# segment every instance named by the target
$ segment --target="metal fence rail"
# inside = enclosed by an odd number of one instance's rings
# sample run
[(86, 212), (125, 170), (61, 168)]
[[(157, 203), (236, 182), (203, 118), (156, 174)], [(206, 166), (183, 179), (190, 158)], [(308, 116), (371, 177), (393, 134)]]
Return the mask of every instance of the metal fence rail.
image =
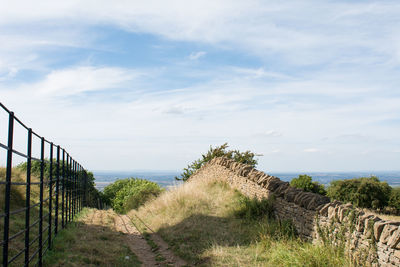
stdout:
[[(53, 240), (61, 228), (65, 227), (83, 207), (87, 205), (87, 197), (88, 175), (86, 170), (61, 147), (52, 143), (29, 128), (16, 117), (13, 112), (0, 103), (0, 112), (8, 112), (8, 137), (7, 144), (0, 143), (0, 152), (6, 150), (6, 156), (5, 177), (0, 178), (0, 184), (4, 189), (4, 196), (0, 195), (4, 202), (0, 209), (0, 220), (4, 220), (3, 227), (3, 237), (0, 243), (2, 250), (2, 266), (6, 267), (13, 263), (26, 266), (32, 264), (42, 266), (43, 256), (47, 250), (51, 248)], [(19, 124), (26, 130), (27, 146), (26, 152), (14, 150), (14, 132), (15, 124)], [(13, 181), (13, 157), (16, 155), (23, 158), (26, 163), (26, 178), (24, 182), (18, 181)], [(24, 187), (25, 203), (22, 208), (20, 205), (17, 209), (13, 209), (12, 196), (14, 187)], [(24, 228), (11, 231), (10, 216), (25, 216)], [(32, 138), (40, 139), (40, 159), (32, 156)], [(39, 162), (40, 169), (35, 171), (40, 174), (38, 182), (32, 181), (32, 166), (34, 162)], [(39, 187), (39, 202), (32, 204), (31, 194), (32, 185)], [(19, 238), (23, 240), (23, 248), (10, 248), (10, 243)], [(47, 159), (45, 153), (45, 146), (49, 147), (50, 152)]]

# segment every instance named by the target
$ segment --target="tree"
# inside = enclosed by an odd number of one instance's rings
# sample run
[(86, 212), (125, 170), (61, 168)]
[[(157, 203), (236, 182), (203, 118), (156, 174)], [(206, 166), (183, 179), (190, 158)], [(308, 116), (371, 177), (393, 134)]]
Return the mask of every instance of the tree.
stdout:
[(356, 206), (363, 208), (367, 208), (380, 209), (388, 205), (389, 200), (392, 188), (385, 182), (381, 182), (375, 175), (370, 177), (364, 177), (352, 179), (340, 180), (332, 181), (328, 189), (328, 196), (335, 199), (345, 202), (350, 202)]
[(304, 174), (305, 175), (300, 175), (296, 178), (293, 178), (290, 183), (291, 186), (302, 189), (305, 191), (309, 192), (318, 193), (316, 194), (326, 195), (327, 193), (323, 185), (315, 181), (312, 181), (312, 177)]
[(227, 142), (222, 145), (214, 148), (211, 145), (209, 150), (206, 154), (202, 154), (200, 159), (194, 161), (185, 168), (184, 168), (183, 172), (179, 177), (175, 177), (175, 179), (184, 181), (188, 180), (193, 173), (197, 170), (201, 168), (204, 164), (210, 161), (214, 158), (223, 156), (236, 161), (242, 163), (250, 165), (254, 168), (258, 162), (255, 158), (255, 154), (249, 151), (241, 152), (238, 150), (227, 150), (228, 146)]

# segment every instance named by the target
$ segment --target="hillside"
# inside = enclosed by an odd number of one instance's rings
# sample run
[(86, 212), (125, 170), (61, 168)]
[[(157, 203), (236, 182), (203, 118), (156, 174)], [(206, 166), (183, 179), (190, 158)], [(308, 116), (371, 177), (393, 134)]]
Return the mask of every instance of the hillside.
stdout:
[(280, 224), (271, 218), (271, 203), (264, 201), (257, 201), (249, 199), (223, 182), (211, 179), (205, 180), (195, 179), (164, 193), (142, 207), (137, 211), (133, 210), (128, 213), (138, 228), (143, 232), (156, 233), (169, 243), (177, 254), (193, 265), (216, 266), (345, 266), (351, 265), (348, 259), (344, 256), (342, 251), (329, 246), (315, 245), (302, 241), (295, 236), (294, 230), (290, 223), (284, 223)]

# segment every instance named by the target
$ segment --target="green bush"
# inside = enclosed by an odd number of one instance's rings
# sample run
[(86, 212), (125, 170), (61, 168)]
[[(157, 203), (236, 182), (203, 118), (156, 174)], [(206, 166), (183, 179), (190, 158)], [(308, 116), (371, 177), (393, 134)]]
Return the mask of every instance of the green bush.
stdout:
[(214, 158), (223, 156), (236, 161), (242, 163), (250, 165), (254, 167), (256, 166), (258, 162), (254, 157), (257, 155), (249, 151), (241, 152), (238, 150), (225, 150), (228, 148), (228, 144), (226, 143), (218, 147), (214, 148), (210, 146), (209, 150), (206, 154), (202, 154), (200, 159), (196, 160), (190, 164), (187, 168), (184, 168), (183, 172), (180, 177), (174, 177), (178, 180), (186, 181), (194, 172), (202, 167), (206, 163), (210, 161)]
[(119, 180), (105, 187), (103, 195), (107, 203), (111, 204), (114, 210), (120, 213), (124, 213), (132, 209), (136, 209), (150, 199), (159, 195), (162, 191), (159, 185), (153, 182), (147, 180), (136, 178), (129, 178), (125, 179)]
[(129, 178), (127, 179), (119, 179), (112, 183), (106, 186), (103, 191), (103, 199), (104, 203), (108, 205), (112, 205), (112, 203), (115, 198), (118, 191), (120, 190), (129, 183)]
[(375, 175), (370, 177), (364, 177), (352, 179), (332, 181), (328, 189), (328, 196), (335, 199), (345, 202), (349, 202), (357, 206), (362, 208), (366, 208), (381, 209), (388, 205), (389, 200), (391, 192), (391, 187), (385, 182), (381, 182)]
[(315, 181), (312, 181), (312, 177), (307, 175), (299, 175), (298, 178), (293, 178), (290, 183), (291, 186), (298, 188), (305, 190), (303, 191), (311, 192), (323, 195), (326, 195), (327, 193), (323, 185)]
[(388, 204), (388, 206), (394, 209), (395, 209), (395, 211), (398, 215), (400, 212), (400, 187), (394, 187), (391, 192)]

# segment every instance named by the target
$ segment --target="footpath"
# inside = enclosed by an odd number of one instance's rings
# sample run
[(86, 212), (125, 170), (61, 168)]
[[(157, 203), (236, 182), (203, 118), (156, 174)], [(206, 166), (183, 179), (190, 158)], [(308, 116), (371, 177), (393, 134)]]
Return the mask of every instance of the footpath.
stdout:
[[(171, 251), (166, 243), (155, 233), (146, 233), (142, 234), (135, 225), (129, 216), (117, 214), (112, 210), (105, 210), (91, 209), (77, 220), (77, 224), (72, 231), (65, 229), (70, 237), (66, 238), (71, 245), (57, 245), (57, 239), (53, 250), (53, 254), (61, 253), (66, 256), (61, 259), (50, 256), (46, 266), (87, 266), (154, 266), (188, 266), (186, 262), (177, 256)], [(124, 248), (131, 250), (121, 254)], [(65, 240), (60, 240), (59, 243), (65, 243)], [(135, 218), (136, 224), (139, 218)], [(114, 260), (119, 257), (118, 261)]]

